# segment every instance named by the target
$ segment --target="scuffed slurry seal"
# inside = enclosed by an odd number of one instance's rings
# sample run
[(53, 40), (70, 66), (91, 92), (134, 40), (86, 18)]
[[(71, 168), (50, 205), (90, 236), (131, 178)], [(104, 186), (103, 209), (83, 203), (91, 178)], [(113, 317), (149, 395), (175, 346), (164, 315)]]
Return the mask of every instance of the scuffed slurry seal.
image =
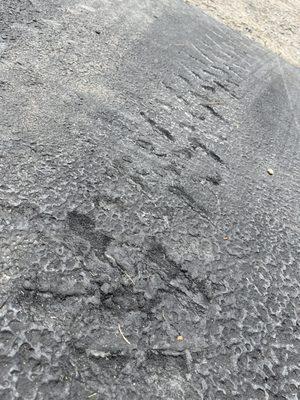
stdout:
[[(0, 35), (5, 46), (0, 45), (0, 247), (0, 400), (120, 400), (224, 400), (275, 399), (296, 400), (299, 377), (299, 266), (299, 134), (296, 117), (299, 113), (299, 72), (260, 47), (180, 0), (52, 1), (7, 0), (0, 3)], [(272, 166), (277, 179), (265, 177)]]

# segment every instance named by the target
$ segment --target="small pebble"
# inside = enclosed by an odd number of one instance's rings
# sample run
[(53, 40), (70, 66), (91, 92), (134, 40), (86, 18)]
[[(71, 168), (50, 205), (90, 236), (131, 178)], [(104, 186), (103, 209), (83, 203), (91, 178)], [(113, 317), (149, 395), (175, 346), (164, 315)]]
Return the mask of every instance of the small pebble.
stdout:
[(274, 173), (273, 169), (269, 168), (268, 167), (267, 171), (269, 175), (273, 175)]
[(178, 335), (176, 339), (178, 340), (176, 341), (183, 341), (184, 339), (182, 335)]
[(230, 238), (228, 236), (224, 236), (224, 240), (228, 240)]
[(101, 287), (101, 289), (100, 287), (101, 291), (105, 294), (108, 294), (112, 292), (112, 288), (111, 287), (108, 283), (104, 283)]

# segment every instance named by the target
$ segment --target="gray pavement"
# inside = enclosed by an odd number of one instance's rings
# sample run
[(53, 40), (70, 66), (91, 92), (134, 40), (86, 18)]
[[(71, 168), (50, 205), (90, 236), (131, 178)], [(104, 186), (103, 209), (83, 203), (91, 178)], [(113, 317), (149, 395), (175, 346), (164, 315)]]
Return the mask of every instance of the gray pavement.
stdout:
[(299, 115), (300, 106), (299, 71), (252, 42), (213, 20), (197, 9), (176, 0), (139, 1), (135, 0), (6, 0), (0, 3), (0, 233), (1, 252), (0, 281), (0, 399), (45, 400), (179, 399), (212, 400), (296, 400), (300, 382), (299, 335), (299, 196), (300, 192)]

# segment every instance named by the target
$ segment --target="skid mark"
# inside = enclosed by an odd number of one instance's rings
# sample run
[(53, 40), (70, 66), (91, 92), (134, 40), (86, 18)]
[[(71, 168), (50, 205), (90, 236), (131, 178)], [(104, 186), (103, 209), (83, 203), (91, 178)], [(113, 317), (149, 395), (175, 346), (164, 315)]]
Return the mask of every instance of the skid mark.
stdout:
[(157, 103), (161, 105), (162, 107), (167, 109), (169, 111), (174, 110), (174, 107), (169, 103), (163, 100), (159, 99), (155, 99)]
[[(239, 48), (240, 47), (244, 49), (244, 55), (249, 59), (255, 59), (253, 51), (253, 46), (249, 46), (251, 45), (245, 43), (245, 41), (240, 39), (239, 35), (235, 35), (234, 40), (235, 41), (231, 41), (231, 45), (228, 41), (228, 31), (224, 31), (223, 27), (218, 26), (214, 28), (214, 34), (218, 35), (217, 34), (217, 31), (220, 32), (220, 37), (225, 38), (227, 39), (226, 42), (226, 46), (231, 48), (232, 50), (231, 51), (236, 58), (242, 59), (242, 55), (241, 57), (239, 54), (241, 52), (237, 53), (236, 49), (236, 45), (237, 43)], [(245, 59), (245, 57), (243, 57), (243, 59)]]
[[(227, 54), (225, 54), (225, 58), (229, 58), (228, 60), (224, 60), (224, 56), (222, 57), (218, 56), (216, 53), (212, 53), (211, 57), (215, 58), (213, 59), (215, 60), (211, 60), (211, 64), (214, 65), (215, 65), (215, 63), (227, 65), (226, 62), (231, 62), (232, 58)], [(207, 48), (208, 51), (211, 51), (211, 48), (204, 43), (203, 46)], [(207, 53), (202, 50), (202, 54), (207, 58), (209, 58), (207, 54)]]
[[(233, 85), (237, 87), (239, 87), (239, 83), (234, 81), (233, 79), (230, 79), (230, 75), (229, 72), (220, 67), (213, 65), (210, 67), (216, 71), (220, 71), (221, 75), (220, 77), (220, 74), (214, 74), (216, 77), (221, 78), (223, 74), (226, 76), (225, 82), (231, 83)], [(206, 71), (208, 72), (207, 69)]]
[(221, 164), (224, 164), (224, 161), (213, 151), (207, 148), (207, 146), (202, 143), (196, 138), (191, 138), (190, 141), (193, 149), (196, 150), (197, 148), (201, 148), (205, 153), (216, 161)]
[[(208, 65), (202, 62), (196, 58), (189, 54), (187, 54), (187, 55), (201, 64), (201, 70), (204, 74), (214, 78), (214, 80), (217, 79), (219, 80), (221, 78), (220, 73), (215, 72), (212, 70), (219, 71), (223, 74), (227, 76), (226, 77), (225, 81), (239, 87), (239, 84), (231, 79), (230, 80), (230, 75), (228, 71), (226, 71), (223, 69), (214, 65)], [(205, 80), (199, 73), (194, 70), (189, 70), (188, 68), (188, 71), (202, 82), (206, 81)]]
[(136, 142), (137, 145), (144, 149), (152, 152), (154, 149), (154, 145), (149, 141), (142, 139), (137, 139)]
[(203, 79), (200, 74), (196, 72), (193, 70), (189, 70), (190, 73), (198, 79), (202, 81), (200, 82), (203, 82)]
[[(246, 60), (246, 57), (254, 59), (253, 58), (253, 54), (251, 57), (251, 51), (249, 47), (250, 46), (245, 45), (245, 43), (240, 41), (238, 37), (235, 38), (235, 42), (228, 43), (228, 34), (220, 29), (219, 27), (215, 27), (213, 31), (210, 31), (209, 35), (206, 32), (205, 36), (209, 39), (213, 40), (210, 35), (216, 36), (218, 38), (218, 42), (223, 44), (222, 45), (221, 50), (220, 49), (221, 55), (223, 53), (231, 55), (231, 57), (236, 59), (236, 60), (245, 62), (251, 68), (251, 64)], [(239, 47), (243, 48), (242, 54), (239, 50), (238, 54), (236, 51), (236, 47), (235, 46), (236, 42), (239, 42)], [(219, 33), (216, 32), (218, 31)]]
[(142, 190), (146, 191), (150, 190), (149, 189), (147, 185), (141, 177), (137, 175), (131, 175), (129, 178), (130, 180), (134, 182), (134, 184), (138, 185)]
[(222, 89), (231, 96), (236, 99), (237, 99), (237, 97), (235, 93), (230, 90), (227, 86), (217, 80), (214, 80), (214, 83), (219, 87)]
[[(207, 55), (202, 52), (204, 51), (201, 51), (198, 47), (193, 44), (192, 43), (192, 48), (196, 50), (201, 57), (203, 57), (207, 60), (209, 64), (213, 64), (213, 60), (210, 59)], [(201, 61), (199, 62), (204, 62), (202, 61)]]
[(193, 55), (188, 52), (185, 52), (186, 55), (190, 58), (198, 63), (205, 65), (207, 64), (204, 63), (202, 63), (204, 62), (200, 60), (195, 56)]
[[(235, 57), (223, 51), (219, 50), (219, 55), (215, 50), (212, 55), (212, 57), (216, 60), (214, 61), (225, 65), (228, 66), (227, 63), (232, 63), (233, 59), (235, 59)], [(206, 47), (207, 51), (211, 52), (211, 47), (205, 43), (203, 43), (203, 46)], [(203, 52), (203, 54), (207, 54), (205, 53)]]
[(222, 120), (222, 121), (226, 121), (224, 117), (215, 110), (211, 105), (207, 104), (201, 104), (201, 106), (208, 110), (212, 115)]
[[(221, 52), (224, 52), (231, 55), (236, 58), (239, 56), (239, 58), (241, 58), (240, 56), (236, 54), (234, 47), (229, 44), (224, 40), (224, 36), (219, 34), (214, 30), (209, 32), (211, 33), (210, 34), (206, 33), (205, 36), (207, 38), (214, 43), (216, 43), (212, 37), (209, 35), (215, 36), (217, 40), (217, 43), (221, 43), (221, 46), (217, 46), (221, 48)], [(227, 48), (226, 50), (224, 49)]]
[(220, 184), (222, 180), (221, 176), (218, 173), (213, 176), (206, 176), (205, 180), (211, 183), (216, 186)]
[[(201, 81), (200, 86), (205, 90), (215, 93), (216, 91), (216, 87), (211, 85), (205, 84), (203, 83), (204, 81), (200, 74), (193, 70), (189, 70), (189, 72), (199, 80)], [(216, 83), (216, 80), (213, 80), (212, 83)]]
[(206, 98), (207, 97), (193, 90), (189, 90), (189, 93), (193, 96), (199, 98), (201, 98), (202, 100), (206, 100), (210, 101)]
[[(227, 81), (237, 86), (239, 86), (239, 83), (234, 81), (235, 80), (230, 79), (230, 75), (229, 71), (231, 71), (231, 70), (229, 67), (228, 70), (226, 70), (220, 67), (214, 65), (210, 67), (212, 68), (219, 71), (227, 76)], [(240, 79), (242, 78), (238, 77), (239, 80), (242, 80)]]
[(178, 76), (178, 77), (190, 86), (191, 86), (191, 83), (188, 78), (184, 77), (184, 76), (180, 74), (176, 76)]
[(157, 124), (157, 122), (150, 118), (146, 116), (144, 112), (141, 112), (140, 115), (143, 116), (146, 121), (150, 124), (153, 129), (163, 135), (164, 137), (173, 142), (175, 141), (175, 139), (171, 132), (167, 129)]
[(196, 130), (195, 126), (181, 121), (180, 123), (179, 121), (179, 126), (183, 128), (185, 128), (191, 131), (195, 131)]
[[(236, 77), (239, 81), (242, 79), (239, 74), (236, 73), (230, 65), (225, 64), (226, 69), (218, 66), (211, 60), (209, 58), (207, 54), (203, 52), (200, 54), (210, 61), (209, 63), (202, 60), (187, 52), (185, 52), (186, 55), (201, 65), (201, 71), (205, 73), (206, 75), (211, 76), (215, 78), (220, 79), (220, 73), (226, 75), (226, 81), (239, 88), (239, 83), (230, 78)], [(193, 70), (189, 71), (196, 77), (203, 81), (203, 79), (200, 74)], [(218, 57), (220, 61), (224, 64), (224, 60)], [(197, 49), (196, 45), (193, 47)], [(213, 71), (220, 71), (218, 73)], [(200, 52), (199, 48), (198, 50), (199, 54)]]
[(195, 112), (191, 111), (186, 111), (186, 115), (187, 114), (194, 118), (198, 120), (203, 121), (206, 119), (205, 115), (197, 115)]
[(188, 193), (186, 191), (181, 185), (172, 185), (168, 187), (168, 190), (175, 195), (185, 202), (191, 209), (195, 211), (199, 211), (201, 214), (207, 218), (208, 215), (208, 211), (203, 207), (199, 205), (193, 197)]
[(190, 159), (192, 158), (193, 154), (192, 155), (192, 150), (188, 148), (180, 148), (182, 149), (177, 149), (179, 150), (174, 151), (174, 154), (178, 154), (180, 155), (182, 154), (185, 158)]
[(182, 102), (187, 105), (190, 105), (188, 101), (181, 95), (178, 94), (174, 88), (164, 82), (162, 82), (163, 86), (167, 89), (181, 102)]
[(216, 90), (216, 88), (212, 86), (208, 85), (201, 84), (201, 87), (206, 90), (214, 93)]
[(206, 74), (215, 78), (220, 78), (220, 75), (217, 73), (205, 68), (203, 68), (202, 71)]

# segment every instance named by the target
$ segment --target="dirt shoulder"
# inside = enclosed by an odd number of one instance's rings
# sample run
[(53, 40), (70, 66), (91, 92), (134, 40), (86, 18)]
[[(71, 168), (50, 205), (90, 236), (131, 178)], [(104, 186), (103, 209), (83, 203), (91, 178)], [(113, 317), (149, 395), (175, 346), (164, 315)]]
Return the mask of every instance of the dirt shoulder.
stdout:
[(291, 63), (300, 67), (300, 0), (285, 0), (287, 1), (274, 0), (188, 0), (189, 3), (198, 5), (203, 11), (221, 21), (232, 28), (242, 32), (284, 58)]

